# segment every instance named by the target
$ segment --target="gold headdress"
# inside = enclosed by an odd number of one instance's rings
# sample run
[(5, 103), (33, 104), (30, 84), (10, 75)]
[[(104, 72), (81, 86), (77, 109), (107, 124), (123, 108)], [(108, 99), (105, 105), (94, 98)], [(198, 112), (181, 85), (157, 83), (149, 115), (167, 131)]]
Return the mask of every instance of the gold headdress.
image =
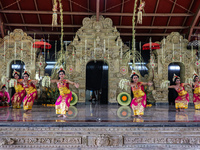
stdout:
[(174, 83), (175, 81), (176, 78), (180, 79), (180, 77), (175, 74), (174, 75), (172, 79)]
[(193, 76), (193, 80), (194, 80), (196, 76), (200, 76), (194, 71)]
[(61, 65), (58, 70), (57, 72), (58, 74), (61, 70), (62, 71), (66, 72), (63, 67), (62, 65)]
[(14, 76), (16, 73), (19, 77), (20, 75), (20, 73), (18, 71), (14, 70), (12, 74)]
[(28, 74), (30, 77), (30, 72), (26, 70), (24, 70), (23, 75), (24, 77), (24, 74)]
[(139, 73), (133, 70), (132, 71), (132, 72), (130, 76), (131, 78), (132, 75), (136, 75), (140, 76)]

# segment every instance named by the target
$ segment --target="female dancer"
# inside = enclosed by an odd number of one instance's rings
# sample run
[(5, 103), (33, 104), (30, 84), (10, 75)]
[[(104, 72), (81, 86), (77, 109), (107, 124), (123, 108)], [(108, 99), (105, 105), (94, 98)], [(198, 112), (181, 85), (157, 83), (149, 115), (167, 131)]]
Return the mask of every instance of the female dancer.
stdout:
[[(19, 77), (20, 73), (15, 70), (14, 69), (13, 75), (14, 77), (17, 81), (17, 83), (14, 83), (15, 93), (11, 99), (13, 109), (14, 108), (20, 108), (20, 106), (25, 95), (25, 91), (23, 87), (23, 85), (24, 84), (18, 83), (22, 81), (22, 79), (19, 79)], [(9, 80), (8, 81), (9, 83)]]
[(186, 91), (185, 90), (184, 86), (186, 85), (190, 85), (188, 86), (193, 87), (188, 83), (180, 83), (180, 77), (174, 74), (173, 81), (175, 84), (176, 85), (172, 85), (167, 88), (173, 88), (177, 91), (178, 95), (178, 96), (175, 100), (175, 106), (177, 110), (177, 111), (181, 111), (188, 108), (189, 96), (188, 92)]
[(38, 81), (36, 80), (28, 80), (28, 79), (30, 75), (31, 74), (27, 72), (29, 71), (24, 71), (24, 75), (23, 73), (24, 79), (19, 83), (23, 83), (23, 86), (26, 92), (26, 95), (24, 99), (23, 100), (23, 108), (26, 112), (27, 111), (31, 110), (35, 99), (37, 99), (37, 90), (35, 85), (36, 85)]
[(194, 83), (193, 84), (194, 93), (193, 94), (193, 100), (195, 107), (195, 109), (200, 109), (200, 85), (199, 76), (195, 73), (193, 76)]
[(9, 93), (5, 90), (7, 89), (5, 85), (6, 84), (4, 84), (1, 89), (0, 94), (0, 106), (9, 106), (10, 98)]
[(64, 72), (63, 68), (60, 68), (59, 72), (58, 70), (59, 78), (61, 79), (57, 80), (51, 80), (52, 83), (57, 83), (57, 86), (59, 90), (60, 94), (60, 95), (57, 100), (55, 104), (56, 114), (59, 114), (58, 117), (64, 117), (64, 118), (67, 116), (65, 115), (69, 108), (72, 95), (72, 93), (69, 89), (69, 84), (74, 85), (77, 89), (79, 86), (79, 84), (74, 82), (68, 81), (70, 80), (65, 80), (64, 78), (65, 74), (65, 70)]
[(133, 116), (139, 116), (139, 117), (143, 115), (144, 115), (144, 109), (146, 106), (146, 95), (144, 91), (143, 93), (143, 85), (146, 85), (151, 86), (152, 84), (153, 83), (138, 82), (139, 76), (139, 75), (135, 73), (137, 72), (133, 72), (133, 74), (131, 76), (132, 81), (128, 84), (131, 86), (132, 93), (133, 91), (134, 98), (133, 98), (131, 103), (130, 105), (132, 109), (134, 114)]

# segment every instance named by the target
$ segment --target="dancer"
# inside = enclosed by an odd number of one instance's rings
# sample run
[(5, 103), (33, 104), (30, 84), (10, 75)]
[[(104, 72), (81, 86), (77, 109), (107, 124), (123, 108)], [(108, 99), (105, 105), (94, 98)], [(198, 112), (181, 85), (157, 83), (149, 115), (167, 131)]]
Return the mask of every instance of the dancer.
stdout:
[(196, 109), (200, 109), (200, 85), (199, 76), (195, 73), (194, 72), (193, 79), (194, 82), (192, 86), (194, 90), (193, 96), (193, 100), (195, 108)]
[(147, 82), (138, 82), (139, 76), (135, 71), (133, 71), (131, 77), (132, 80), (131, 83), (127, 83), (131, 86), (132, 93), (133, 91), (134, 98), (133, 98), (131, 103), (130, 105), (133, 111), (133, 116), (137, 116), (142, 117), (140, 116), (144, 115), (144, 109), (146, 106), (146, 95), (144, 91), (143, 90), (143, 85), (146, 85), (151, 86), (152, 84), (151, 82), (145, 83)]
[(188, 108), (189, 96), (188, 92), (186, 91), (185, 90), (184, 86), (189, 85), (191, 88), (192, 86), (188, 83), (180, 83), (180, 77), (174, 74), (174, 75), (173, 79), (172, 79), (175, 84), (176, 85), (172, 85), (167, 88), (173, 88), (177, 91), (178, 95), (178, 96), (175, 100), (175, 106), (178, 112), (179, 111), (185, 111), (183, 110)]
[(6, 84), (4, 84), (1, 89), (0, 94), (0, 106), (9, 106), (10, 98), (9, 93), (5, 90), (7, 89), (5, 85)]
[(26, 95), (24, 99), (23, 100), (23, 109), (27, 112), (33, 109), (32, 108), (35, 98), (36, 100), (37, 98), (37, 90), (35, 85), (37, 84), (38, 80), (30, 80), (28, 79), (30, 75), (31, 74), (27, 71), (23, 71), (25, 72), (23, 73), (24, 79), (19, 83), (23, 83), (23, 86), (26, 92)]
[[(20, 73), (15, 70), (14, 69), (13, 74), (14, 78), (18, 81), (14, 83), (15, 93), (11, 99), (13, 109), (14, 108), (19, 108), (17, 109), (21, 108), (20, 106), (25, 95), (25, 88), (24, 90), (23, 85), (22, 83), (18, 83), (22, 81), (22, 79), (19, 79)], [(9, 79), (8, 82), (10, 81)]]
[(63, 118), (67, 117), (66, 115), (66, 111), (67, 112), (69, 108), (72, 95), (72, 93), (69, 89), (69, 84), (74, 85), (77, 89), (79, 86), (79, 84), (74, 82), (72, 82), (68, 80), (64, 79), (65, 74), (65, 70), (64, 72), (63, 68), (59, 68), (61, 69), (58, 72), (59, 76), (59, 80), (51, 80), (52, 83), (57, 83), (57, 86), (59, 90), (60, 94), (60, 95), (57, 100), (55, 104), (56, 114), (58, 114), (58, 117), (65, 117)]

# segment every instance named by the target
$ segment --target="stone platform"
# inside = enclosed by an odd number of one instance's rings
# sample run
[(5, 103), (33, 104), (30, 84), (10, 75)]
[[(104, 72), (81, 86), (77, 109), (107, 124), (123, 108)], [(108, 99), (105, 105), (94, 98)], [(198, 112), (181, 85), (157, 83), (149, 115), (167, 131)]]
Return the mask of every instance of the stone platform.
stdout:
[(185, 112), (176, 112), (173, 106), (157, 106), (147, 107), (145, 110), (145, 115), (141, 118), (136, 118), (132, 117), (132, 113), (130, 107), (114, 105), (98, 105), (90, 103), (91, 105), (79, 105), (70, 107), (67, 118), (59, 118), (55, 115), (55, 111), (54, 107), (34, 106), (32, 112), (26, 113), (21, 109), (15, 110), (11, 108), (0, 108), (0, 149), (45, 149), (68, 150), (72, 149), (83, 150), (94, 150), (92, 149), (101, 150), (110, 149), (115, 150), (128, 149), (126, 150), (156, 149), (160, 150), (167, 149), (200, 149), (200, 112), (194, 110), (194, 106), (190, 106)]

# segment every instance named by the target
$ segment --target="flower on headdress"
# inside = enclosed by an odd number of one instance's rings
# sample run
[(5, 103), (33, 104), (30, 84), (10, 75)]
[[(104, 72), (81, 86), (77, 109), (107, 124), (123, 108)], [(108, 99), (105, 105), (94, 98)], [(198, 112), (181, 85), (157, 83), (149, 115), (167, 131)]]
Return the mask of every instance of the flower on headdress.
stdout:
[(14, 76), (16, 73), (19, 77), (20, 73), (18, 71), (14, 70), (12, 74)]
[(174, 83), (176, 78), (180, 79), (180, 77), (175, 74), (174, 75), (172, 79), (172, 80)]

